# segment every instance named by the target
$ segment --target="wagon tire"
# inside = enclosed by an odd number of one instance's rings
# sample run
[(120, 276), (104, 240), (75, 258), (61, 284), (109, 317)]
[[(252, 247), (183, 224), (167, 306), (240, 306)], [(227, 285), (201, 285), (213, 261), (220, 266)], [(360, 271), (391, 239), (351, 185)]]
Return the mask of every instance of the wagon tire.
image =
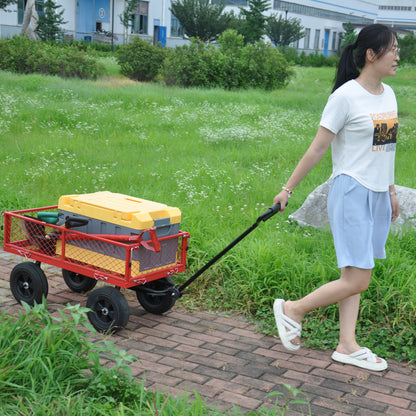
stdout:
[(149, 293), (142, 289), (148, 288), (155, 291), (163, 291), (175, 285), (171, 277), (167, 277), (165, 278), (159, 279), (145, 284), (140, 287), (136, 287), (136, 296), (140, 304), (146, 311), (150, 313), (159, 315), (164, 313), (171, 309), (174, 305), (177, 299), (170, 293), (162, 295)]
[(117, 288), (106, 286), (93, 291), (88, 295), (86, 307), (92, 310), (87, 313), (88, 319), (93, 326), (98, 332), (109, 333), (113, 333), (119, 331), (127, 325), (130, 315), (128, 302), (122, 293)]
[(62, 271), (63, 278), (68, 287), (73, 291), (78, 293), (82, 293), (91, 291), (97, 284), (97, 280), (81, 274), (63, 269)]
[(20, 303), (24, 302), (32, 306), (36, 303), (41, 304), (44, 297), (46, 300), (48, 293), (48, 282), (45, 274), (38, 264), (30, 262), (23, 262), (14, 267), (10, 275), (10, 289), (15, 299)]

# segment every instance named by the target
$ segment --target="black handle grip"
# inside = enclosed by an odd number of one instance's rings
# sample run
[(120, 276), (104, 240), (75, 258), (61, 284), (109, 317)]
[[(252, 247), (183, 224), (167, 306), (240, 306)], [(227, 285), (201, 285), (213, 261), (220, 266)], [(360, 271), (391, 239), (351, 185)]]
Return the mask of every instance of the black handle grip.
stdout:
[(280, 211), (281, 207), (281, 205), (282, 204), (278, 203), (268, 209), (268, 210), (258, 217), (257, 222), (264, 221), (266, 221), (276, 214), (276, 213)]
[(69, 228), (74, 228), (83, 226), (87, 225), (89, 221), (84, 219), (80, 219), (67, 217), (65, 223), (65, 227), (71, 229)]

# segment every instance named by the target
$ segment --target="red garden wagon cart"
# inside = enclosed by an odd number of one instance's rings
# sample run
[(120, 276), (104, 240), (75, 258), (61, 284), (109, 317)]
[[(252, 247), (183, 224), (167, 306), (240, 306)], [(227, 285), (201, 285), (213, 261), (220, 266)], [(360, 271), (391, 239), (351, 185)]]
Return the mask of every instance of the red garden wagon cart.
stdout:
[[(144, 230), (139, 235), (119, 235), (91, 234), (76, 230), (84, 225), (83, 219), (69, 219), (62, 225), (57, 225), (58, 206), (53, 206), (15, 211), (3, 212), (4, 222), (4, 250), (23, 257), (27, 260), (16, 265), (10, 275), (10, 288), (16, 300), (30, 304), (39, 303), (48, 295), (48, 281), (44, 272), (40, 266), (44, 263), (61, 268), (64, 281), (73, 292), (90, 292), (87, 298), (88, 317), (92, 325), (100, 332), (115, 331), (125, 327), (129, 319), (129, 306), (120, 288), (135, 290), (138, 301), (145, 310), (154, 314), (162, 314), (172, 308), (176, 301), (190, 284), (261, 223), (281, 210), (278, 203), (257, 218), (256, 222), (188, 279), (182, 286), (175, 286), (172, 276), (186, 270), (186, 261), (189, 233), (182, 231), (159, 238), (154, 227)], [(98, 281), (108, 283), (97, 289), (94, 289)]]

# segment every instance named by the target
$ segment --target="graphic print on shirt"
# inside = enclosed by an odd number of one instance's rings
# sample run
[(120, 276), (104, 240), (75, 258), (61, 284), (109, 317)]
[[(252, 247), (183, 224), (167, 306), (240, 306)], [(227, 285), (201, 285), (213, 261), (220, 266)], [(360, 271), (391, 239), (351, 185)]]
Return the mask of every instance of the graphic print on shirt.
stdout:
[(382, 151), (388, 152), (395, 151), (398, 128), (398, 120), (396, 110), (391, 112), (379, 113), (371, 113), (370, 115), (373, 121), (374, 125), (374, 131), (372, 149), (373, 152)]

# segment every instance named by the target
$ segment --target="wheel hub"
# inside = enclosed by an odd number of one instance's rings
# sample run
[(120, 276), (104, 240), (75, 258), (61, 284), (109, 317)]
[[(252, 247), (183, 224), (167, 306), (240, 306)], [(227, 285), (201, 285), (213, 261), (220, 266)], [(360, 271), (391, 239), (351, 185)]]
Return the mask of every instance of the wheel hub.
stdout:
[(101, 314), (105, 316), (109, 315), (109, 311), (108, 308), (104, 307), (101, 309)]

